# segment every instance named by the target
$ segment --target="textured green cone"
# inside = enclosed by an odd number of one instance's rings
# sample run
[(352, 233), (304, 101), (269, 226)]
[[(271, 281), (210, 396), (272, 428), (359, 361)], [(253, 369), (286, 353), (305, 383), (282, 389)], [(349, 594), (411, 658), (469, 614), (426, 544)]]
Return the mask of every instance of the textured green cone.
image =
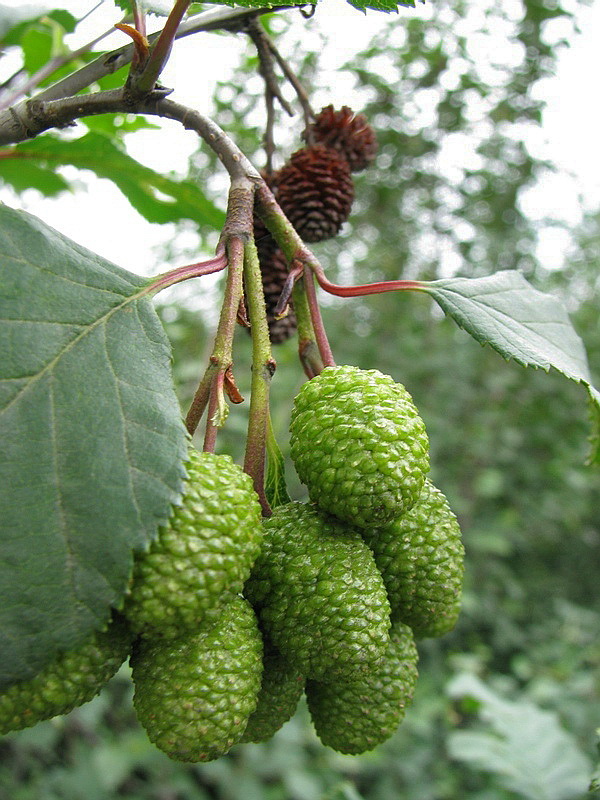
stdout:
[(264, 742), (271, 738), (294, 714), (305, 685), (305, 679), (295, 666), (280, 654), (268, 640), (264, 640), (263, 672), (257, 707), (250, 717), (245, 731), (240, 742)]
[(131, 637), (128, 627), (122, 619), (117, 618), (103, 631), (95, 633), (78, 648), (63, 653), (33, 678), (13, 685), (0, 693), (0, 734), (29, 727), (40, 721), (64, 714), (92, 699), (117, 671), (129, 654)]
[(257, 608), (264, 629), (276, 647), (306, 676), (326, 680), (367, 670), (381, 657), (389, 641), (389, 604), (382, 579), (370, 551), (358, 531), (311, 506), (299, 503), (290, 503), (276, 508), (272, 517), (264, 522), (265, 534), (263, 548), (245, 590), (246, 595)]
[(207, 631), (164, 640), (139, 639), (131, 659), (132, 672), (135, 689), (134, 708), (151, 741), (172, 759), (189, 762), (211, 761), (225, 754), (242, 736), (249, 717), (256, 707), (262, 672), (262, 639), (254, 612), (246, 600), (238, 596), (226, 606), (217, 622)]
[(408, 392), (391, 378), (375, 370), (366, 371), (350, 366), (326, 367), (322, 373), (305, 384), (296, 397), (291, 419), (291, 455), (301, 481), (306, 484), (311, 499), (323, 509), (360, 527), (385, 524), (409, 510), (419, 497), (429, 467), (428, 440), (423, 422)]
[(404, 717), (407, 708), (411, 703), (418, 674), (417, 667), (418, 656), (411, 629), (397, 622), (392, 628), (388, 650), (377, 666), (360, 680), (329, 683), (307, 682), (306, 689), (307, 702), (315, 729), (323, 744), (343, 753), (358, 754), (372, 749), (392, 736)]
[(363, 537), (372, 550), (385, 583), (392, 610), (392, 617), (399, 619), (411, 627), (417, 638), (440, 636), (453, 628), (459, 615), (464, 567), (464, 549), (459, 525), (443, 493), (427, 480), (417, 503), (408, 513), (383, 528), (363, 530)]
[(227, 456), (201, 453), (190, 447), (187, 478), (182, 504), (173, 508), (169, 524), (163, 527), (147, 552), (140, 554), (135, 564), (130, 593), (124, 609), (134, 631), (151, 636), (175, 637), (202, 624), (213, 624), (225, 605), (241, 591), (260, 548), (262, 536), (261, 508), (250, 477)]

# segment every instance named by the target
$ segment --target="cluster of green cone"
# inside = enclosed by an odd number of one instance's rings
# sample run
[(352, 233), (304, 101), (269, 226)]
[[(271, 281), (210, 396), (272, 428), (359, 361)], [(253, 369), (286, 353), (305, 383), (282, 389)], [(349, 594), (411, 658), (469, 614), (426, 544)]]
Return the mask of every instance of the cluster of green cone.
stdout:
[(411, 701), (417, 677), (417, 651), (414, 639), (443, 635), (454, 627), (459, 613), (464, 553), (459, 525), (443, 494), (428, 480), (429, 446), (424, 424), (406, 389), (378, 371), (342, 366), (330, 367), (304, 385), (295, 400), (291, 422), (291, 455), (300, 478), (307, 487), (311, 504), (293, 503), (278, 507), (264, 525), (266, 538), (244, 592), (257, 612), (262, 629), (279, 652), (306, 679), (305, 692), (313, 724), (321, 742), (341, 752), (355, 754), (372, 749), (394, 733)]
[(443, 494), (428, 481), (428, 439), (421, 419), (407, 391), (388, 376), (351, 367), (331, 367), (304, 385), (295, 401), (291, 423), (291, 453), (300, 478), (306, 484), (311, 502), (282, 504), (265, 521), (250, 478), (229, 457), (189, 450), (184, 497), (147, 551), (138, 555), (123, 610), (106, 631), (96, 635), (84, 646), (63, 655), (39, 675), (0, 694), (0, 733), (14, 730), (66, 711), (92, 698), (131, 652), (135, 710), (151, 741), (172, 758), (183, 761), (210, 761), (226, 753), (235, 743), (266, 741), (292, 716), (304, 691), (316, 732), (324, 744), (345, 753), (361, 753), (378, 745), (394, 733), (411, 701), (417, 676), (416, 638), (442, 635), (453, 627), (458, 617), (463, 567), (463, 549), (458, 524)]

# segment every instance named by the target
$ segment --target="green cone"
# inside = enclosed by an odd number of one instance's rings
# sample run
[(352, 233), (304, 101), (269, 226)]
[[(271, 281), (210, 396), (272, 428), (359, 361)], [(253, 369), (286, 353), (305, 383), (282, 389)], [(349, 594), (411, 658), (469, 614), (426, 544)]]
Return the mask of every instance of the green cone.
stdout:
[(262, 672), (262, 639), (254, 613), (246, 600), (237, 596), (227, 606), (216, 623), (207, 631), (183, 636), (179, 638), (158, 640), (139, 639), (131, 659), (132, 672), (135, 687), (134, 708), (151, 741), (172, 759), (189, 762), (211, 761), (225, 754), (242, 736), (249, 717), (256, 707)]
[(290, 503), (276, 508), (273, 516), (264, 522), (265, 534), (263, 548), (245, 590), (246, 595), (258, 610), (263, 627), (275, 646), (307, 677), (329, 680), (367, 670), (381, 657), (388, 644), (389, 606), (383, 582), (372, 555), (358, 531), (309, 505)]
[(392, 617), (399, 619), (411, 627), (417, 638), (440, 636), (453, 628), (459, 615), (464, 565), (464, 551), (459, 524), (443, 493), (427, 480), (418, 502), (409, 512), (387, 526), (363, 531), (363, 537), (372, 550), (384, 580), (392, 609)]
[(260, 505), (250, 477), (227, 456), (201, 453), (190, 447), (187, 466), (188, 474), (181, 506), (173, 508), (169, 524), (159, 530), (158, 538), (137, 558), (125, 611), (134, 631), (149, 636), (175, 637), (202, 624), (213, 624), (225, 605), (240, 592), (260, 549), (262, 534)]
[(420, 494), (426, 474), (429, 469), (428, 440), (423, 422), (408, 392), (390, 377), (375, 370), (366, 371), (350, 366), (329, 367), (304, 385), (295, 400), (291, 420), (291, 455), (301, 481), (306, 484), (310, 498), (322, 508), (339, 518), (361, 527), (385, 524), (410, 509)]
[(92, 699), (117, 671), (126, 658), (130, 650), (131, 636), (127, 626), (122, 619), (115, 619), (105, 631), (96, 632), (81, 646), (60, 655), (32, 679), (15, 684), (0, 693), (0, 734), (33, 726), (38, 722), (68, 712)]
[(271, 738), (294, 714), (304, 688), (305, 680), (297, 668), (280, 654), (266, 638), (264, 642), (263, 671), (257, 707), (250, 717), (245, 731), (240, 742), (264, 742)]
[(389, 647), (378, 665), (359, 679), (329, 683), (307, 682), (306, 691), (308, 706), (315, 729), (323, 744), (343, 753), (358, 754), (372, 749), (392, 736), (404, 717), (407, 708), (411, 702), (417, 678), (417, 666), (418, 656), (411, 629), (397, 622), (392, 628)]

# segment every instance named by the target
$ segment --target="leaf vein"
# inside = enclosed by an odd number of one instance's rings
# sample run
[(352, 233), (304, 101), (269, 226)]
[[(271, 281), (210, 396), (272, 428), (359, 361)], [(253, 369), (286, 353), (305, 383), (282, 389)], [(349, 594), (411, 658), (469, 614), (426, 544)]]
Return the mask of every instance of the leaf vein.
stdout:
[(108, 309), (106, 313), (102, 315), (92, 323), (84, 328), (78, 335), (69, 342), (37, 373), (35, 373), (31, 380), (17, 393), (3, 409), (0, 409), (0, 414), (6, 411), (15, 403), (20, 399), (22, 395), (26, 392), (47, 373), (50, 373), (61, 358), (81, 341), (85, 336), (89, 335), (101, 325), (106, 324), (113, 315), (143, 295), (145, 291), (145, 287), (135, 294), (124, 299), (121, 303)]

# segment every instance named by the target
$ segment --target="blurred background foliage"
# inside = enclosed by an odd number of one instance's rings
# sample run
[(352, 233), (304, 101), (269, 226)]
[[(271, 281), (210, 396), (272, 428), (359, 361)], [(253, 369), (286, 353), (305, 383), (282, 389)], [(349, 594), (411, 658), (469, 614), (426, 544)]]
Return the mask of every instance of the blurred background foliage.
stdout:
[[(0, 741), (0, 800), (205, 800), (461, 800), (574, 800), (600, 793), (588, 787), (597, 763), (596, 730), (600, 725), (600, 594), (600, 480), (585, 464), (588, 421), (584, 393), (558, 375), (524, 370), (476, 344), (423, 295), (386, 295), (348, 300), (323, 298), (325, 323), (337, 361), (388, 372), (410, 389), (427, 425), (431, 441), (432, 479), (447, 495), (461, 522), (467, 551), (463, 612), (456, 630), (440, 640), (420, 643), (420, 677), (413, 706), (395, 737), (372, 753), (359, 757), (342, 756), (322, 747), (312, 731), (305, 707), (268, 744), (236, 746), (228, 756), (208, 765), (189, 766), (172, 763), (149, 743), (132, 714), (129, 673), (125, 666), (99, 698), (70, 714)], [(376, 165), (356, 178), (356, 209), (339, 239), (314, 246), (332, 280), (347, 283), (406, 277), (432, 279), (453, 274), (480, 276), (501, 269), (520, 269), (537, 288), (561, 295), (586, 346), (597, 385), (600, 374), (600, 215), (586, 211), (577, 229), (567, 229), (561, 218), (532, 219), (522, 199), (554, 166), (537, 158), (528, 138), (540, 123), (543, 107), (535, 87), (553, 72), (560, 47), (575, 39), (574, 5), (553, 0), (513, 0), (503, 3), (437, 0), (429, 19), (395, 18), (344, 68), (364, 111), (378, 132), (380, 150)], [(216, 88), (213, 115), (261, 168), (264, 119), (261, 81), (254, 78), (256, 59), (249, 48), (236, 73)], [(199, 311), (213, 290), (199, 303), (179, 296), (159, 308), (174, 349), (174, 373), (183, 408), (188, 404), (209, 351), (215, 314)], [(264, 20), (319, 105), (342, 103), (319, 69), (319, 44), (303, 45), (304, 26), (279, 14)], [(295, 498), (305, 497), (288, 459), (287, 429), (291, 400), (304, 379), (293, 340), (276, 347), (277, 370), (272, 388), (274, 428), (286, 459), (290, 491)], [(202, 186), (208, 202), (223, 208), (223, 178), (211, 156), (202, 150), (191, 158), (189, 180)], [(241, 458), (248, 404), (233, 408), (219, 441), (220, 449)], [(542, 237), (562, 226), (565, 244), (561, 267), (548, 269), (535, 258)], [(236, 379), (243, 395), (249, 395), (250, 337), (240, 328), (236, 340)], [(279, 164), (300, 145), (301, 120), (278, 120)], [(207, 242), (215, 239), (208, 219), (198, 225)], [(117, 124), (106, 133), (118, 141)]]

